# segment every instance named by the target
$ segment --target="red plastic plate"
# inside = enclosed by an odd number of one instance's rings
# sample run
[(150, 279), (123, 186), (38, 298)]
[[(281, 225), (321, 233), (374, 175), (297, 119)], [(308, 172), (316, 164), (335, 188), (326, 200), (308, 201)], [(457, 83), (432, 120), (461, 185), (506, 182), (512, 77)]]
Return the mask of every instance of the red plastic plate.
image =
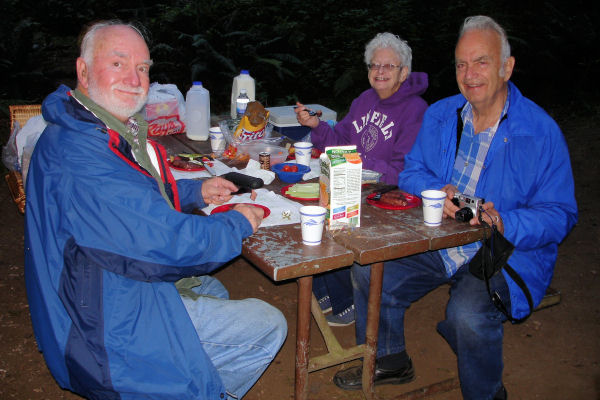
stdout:
[(232, 204), (228, 204), (222, 205), (217, 207), (212, 210), (211, 215), (217, 213), (219, 213), (229, 211), (236, 205), (238, 204), (242, 204), (254, 206), (260, 208), (264, 209), (264, 214), (263, 218), (267, 218), (270, 214), (270, 209), (264, 206), (259, 204), (249, 203), (230, 203)]
[(404, 210), (416, 207), (421, 204), (421, 200), (419, 197), (406, 193), (402, 193), (407, 200), (408, 204), (405, 206), (401, 206), (393, 205), (373, 200), (373, 197), (377, 194), (372, 192), (366, 199), (367, 203), (376, 207), (384, 209), (393, 210)]

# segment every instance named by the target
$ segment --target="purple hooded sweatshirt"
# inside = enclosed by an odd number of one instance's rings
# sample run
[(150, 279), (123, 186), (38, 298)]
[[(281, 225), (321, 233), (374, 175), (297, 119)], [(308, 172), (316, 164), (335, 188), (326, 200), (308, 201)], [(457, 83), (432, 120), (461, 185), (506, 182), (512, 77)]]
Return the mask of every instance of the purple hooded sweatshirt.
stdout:
[(311, 130), (311, 139), (314, 146), (322, 151), (327, 146), (355, 144), (361, 156), (364, 168), (382, 173), (380, 181), (389, 184), (398, 184), (398, 175), (404, 168), (404, 157), (410, 151), (420, 129), (422, 120), (428, 104), (420, 97), (428, 87), (428, 78), (426, 73), (418, 72), (412, 72), (402, 84), (398, 91), (388, 98), (381, 100), (373, 88), (365, 91), (353, 101), (348, 114), (332, 129), (326, 122), (321, 121), (317, 127)]

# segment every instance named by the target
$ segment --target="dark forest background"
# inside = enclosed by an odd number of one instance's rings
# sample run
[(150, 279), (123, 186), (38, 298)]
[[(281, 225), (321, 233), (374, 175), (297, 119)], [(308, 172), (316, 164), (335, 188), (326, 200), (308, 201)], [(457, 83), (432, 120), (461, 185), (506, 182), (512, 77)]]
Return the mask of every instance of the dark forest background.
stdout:
[(430, 86), (425, 96), (429, 103), (457, 92), (454, 76), (453, 49), (461, 22), (468, 15), (485, 14), (496, 19), (507, 31), (517, 61), (513, 80), (527, 96), (546, 108), (588, 113), (597, 111), (600, 55), (597, 49), (599, 12), (588, 8), (588, 1), (451, 1), (400, 0), (387, 2), (314, 0), (294, 1), (240, 0), (220, 1), (198, 0), (157, 1), (143, 0), (84, 0), (76, 1), (0, 0), (0, 117), (7, 118), (7, 104), (38, 103), (61, 83), (75, 87), (75, 60), (78, 55), (78, 36), (83, 26), (93, 20), (115, 18), (140, 21), (151, 35), (150, 49), (154, 64), (151, 73), (151, 82), (175, 83), (184, 95), (193, 80), (201, 80), (211, 94), (211, 112), (217, 113), (227, 112), (232, 80), (242, 69), (249, 69), (257, 84), (257, 98), (266, 106), (293, 104), (297, 100), (325, 105), (344, 115), (353, 98), (368, 87), (363, 55), (365, 45), (377, 32), (390, 31), (407, 40), (413, 50), (413, 70), (429, 73)]

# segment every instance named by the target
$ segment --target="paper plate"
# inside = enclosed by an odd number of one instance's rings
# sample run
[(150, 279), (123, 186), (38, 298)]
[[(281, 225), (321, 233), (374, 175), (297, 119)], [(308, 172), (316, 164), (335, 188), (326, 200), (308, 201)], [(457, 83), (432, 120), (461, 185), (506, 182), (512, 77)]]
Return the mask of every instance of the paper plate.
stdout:
[(219, 213), (229, 211), (236, 205), (239, 204), (243, 204), (258, 207), (263, 209), (264, 210), (264, 214), (263, 219), (268, 217), (270, 214), (270, 209), (266, 207), (259, 204), (249, 203), (230, 203), (232, 204), (227, 204), (219, 206), (215, 208), (211, 211), (211, 215), (217, 213)]
[[(192, 172), (203, 171), (205, 170), (204, 166), (199, 165), (191, 163), (187, 164), (191, 167), (187, 168), (183, 168), (175, 166), (170, 159), (167, 159), (166, 161), (170, 168), (171, 168), (178, 171), (188, 172)], [(180, 156), (175, 156), (174, 159), (179, 160), (181, 160)], [(210, 162), (208, 166), (211, 166)]]
[[(318, 196), (314, 198), (310, 198), (296, 197), (286, 194), (286, 191), (291, 187), (295, 185), (295, 184), (291, 184), (286, 186), (281, 189), (281, 193), (284, 197), (295, 200), (304, 201), (318, 201), (319, 197)], [(296, 186), (298, 184), (302, 184), (300, 183), (296, 183)]]
[(373, 197), (378, 193), (371, 193), (366, 199), (367, 203), (376, 207), (389, 210), (403, 210), (413, 208), (418, 206), (422, 203), (419, 197), (411, 195), (407, 193), (402, 193), (406, 199), (408, 203), (406, 206), (401, 206), (393, 205), (373, 200)]

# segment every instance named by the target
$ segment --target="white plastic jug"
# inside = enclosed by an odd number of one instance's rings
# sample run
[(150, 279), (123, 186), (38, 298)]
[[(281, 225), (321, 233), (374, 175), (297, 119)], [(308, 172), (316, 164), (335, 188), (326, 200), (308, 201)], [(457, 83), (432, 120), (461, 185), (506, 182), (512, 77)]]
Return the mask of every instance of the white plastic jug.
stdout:
[(185, 115), (186, 135), (190, 140), (207, 140), (209, 136), (210, 118), (210, 102), (209, 91), (202, 86), (202, 82), (196, 80), (186, 95), (186, 111)]
[(242, 88), (247, 90), (246, 91), (249, 101), (255, 101), (255, 81), (250, 75), (248, 70), (241, 70), (240, 75), (236, 76), (233, 81), (231, 96), (231, 118), (234, 119), (237, 117), (236, 105), (236, 101), (239, 95)]

